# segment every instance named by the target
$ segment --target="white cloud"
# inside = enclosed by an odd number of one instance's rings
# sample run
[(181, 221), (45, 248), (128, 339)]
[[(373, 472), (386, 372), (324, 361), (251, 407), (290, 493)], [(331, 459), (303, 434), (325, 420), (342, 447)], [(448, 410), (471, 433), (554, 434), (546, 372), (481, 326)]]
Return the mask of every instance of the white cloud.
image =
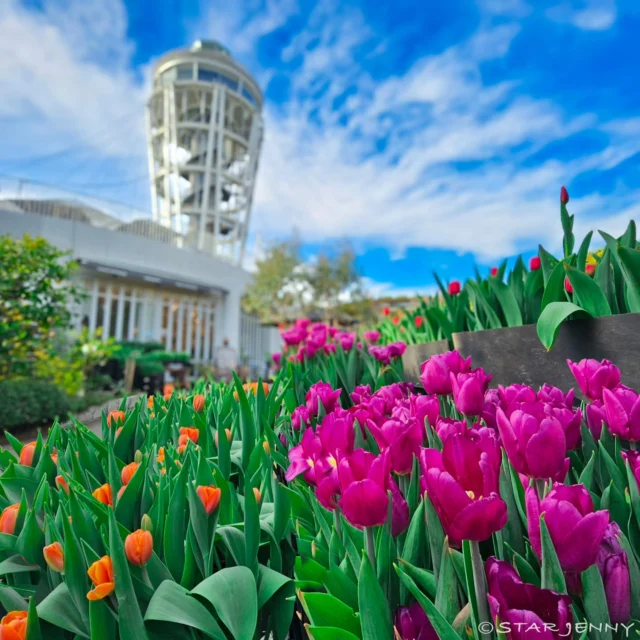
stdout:
[(148, 87), (131, 71), (130, 58), (133, 48), (126, 34), (126, 12), (120, 0), (44, 0), (42, 10), (28, 9), (16, 0), (4, 0), (0, 5), (0, 95), (0, 137), (3, 142), (3, 153), (8, 157), (36, 157), (42, 154), (76, 148), (89, 150), (99, 157), (120, 158), (134, 156), (144, 159), (146, 151), (144, 120), (144, 106)]
[[(588, 31), (597, 31), (608, 30), (614, 25), (617, 18), (617, 12), (615, 0), (582, 0), (579, 2), (563, 2), (554, 6), (547, 11), (547, 16), (551, 19), (557, 22), (570, 24), (580, 29)], [(575, 6), (580, 4), (580, 9)]]

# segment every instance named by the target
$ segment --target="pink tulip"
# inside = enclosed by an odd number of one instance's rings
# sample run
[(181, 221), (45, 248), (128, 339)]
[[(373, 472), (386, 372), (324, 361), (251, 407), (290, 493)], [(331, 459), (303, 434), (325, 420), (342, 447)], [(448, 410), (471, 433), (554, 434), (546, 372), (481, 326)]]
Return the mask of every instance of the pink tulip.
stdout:
[(326, 413), (331, 413), (338, 404), (341, 392), (339, 389), (334, 391), (329, 383), (319, 382), (311, 386), (305, 397), (306, 402), (306, 406), (310, 416), (314, 417), (318, 415), (319, 407), (319, 403), (321, 403)]
[(509, 563), (490, 557), (486, 563), (486, 573), (488, 585), (488, 599), (492, 618), (496, 621), (504, 624), (503, 629), (511, 632), (505, 635), (512, 640), (532, 640), (536, 638), (543, 640), (559, 640), (571, 636), (573, 621), (571, 610), (572, 601), (570, 597), (523, 582), (515, 570)]
[(379, 340), (381, 336), (380, 332), (376, 330), (371, 330), (369, 331), (365, 331), (363, 335), (365, 340), (369, 343), (372, 344), (376, 344)]
[(303, 405), (296, 408), (293, 412), (291, 416), (292, 426), (294, 430), (300, 430), (303, 424), (309, 425), (311, 421), (306, 405)]
[(394, 419), (386, 421), (381, 428), (371, 421), (367, 425), (381, 450), (388, 450), (391, 468), (394, 472), (401, 475), (410, 473), (413, 465), (413, 458), (419, 454), (423, 440), (424, 430), (414, 418), (404, 422)]
[(635, 441), (640, 441), (640, 397), (637, 392), (622, 386), (620, 386), (612, 390), (605, 388), (603, 392), (604, 407), (607, 419), (607, 424), (611, 433), (620, 437), (626, 440)]
[(640, 451), (622, 451), (621, 454), (624, 460), (628, 462), (631, 470), (635, 477), (638, 484), (638, 488), (640, 489)]
[(306, 339), (307, 335), (306, 330), (300, 327), (295, 327), (289, 330), (281, 332), (281, 336), (284, 341), (287, 345), (294, 346), (298, 345)]
[(555, 483), (552, 490), (540, 501), (534, 487), (528, 487), (525, 496), (529, 539), (536, 554), (541, 558), (540, 517), (543, 514), (561, 566), (566, 573), (579, 574), (595, 563), (599, 547), (605, 535), (609, 522), (609, 511), (595, 511), (590, 493), (583, 485), (567, 485)]
[(501, 404), (504, 408), (514, 404), (518, 404), (524, 402), (534, 403), (537, 399), (537, 393), (530, 387), (523, 384), (514, 384), (507, 387), (499, 386), (498, 388)]
[(567, 446), (566, 437), (561, 423), (555, 417), (545, 417), (538, 412), (528, 412), (519, 409), (515, 411), (508, 417), (500, 407), (495, 415), (502, 442), (510, 462), (516, 471), (529, 477), (545, 479), (563, 479), (568, 470), (569, 460), (566, 456)]
[(492, 377), (491, 375), (487, 375), (482, 368), (479, 368), (466, 373), (450, 374), (451, 383), (455, 405), (460, 412), (467, 416), (477, 416), (482, 413), (484, 406), (484, 395), (487, 390)]
[(276, 352), (272, 354), (272, 360), (276, 366), (276, 367), (280, 367), (281, 365), (282, 353), (280, 352)]
[(316, 485), (316, 466), (319, 459), (322, 455), (322, 444), (319, 438), (315, 434), (312, 429), (307, 429), (304, 433), (300, 444), (289, 450), (289, 457), (290, 465), (285, 476), (288, 483), (299, 475), (304, 474), (304, 478), (307, 483), (312, 485)]
[(394, 627), (400, 640), (438, 640), (438, 636), (421, 606), (416, 601), (410, 606), (397, 607), (394, 618)]
[(545, 383), (540, 389), (537, 394), (537, 399), (545, 402), (559, 404), (564, 404), (569, 409), (573, 409), (575, 393), (573, 389), (570, 389), (566, 394), (561, 390)]
[(440, 405), (437, 396), (412, 395), (410, 398), (410, 415), (415, 418), (421, 426), (425, 425), (426, 420), (431, 427), (434, 427), (440, 418)]
[(500, 447), (493, 431), (487, 428), (476, 431), (469, 431), (449, 436), (444, 444), (442, 453), (434, 449), (422, 449), (420, 461), (427, 492), (452, 543), (457, 544), (464, 539), (475, 541), (485, 540), (505, 526), (507, 519), (506, 505), (498, 493), (501, 458)]
[(596, 400), (586, 405), (586, 419), (587, 425), (594, 439), (599, 440), (601, 435), (603, 423), (607, 422), (606, 414), (603, 402), (599, 400)]
[(355, 388), (350, 397), (355, 404), (359, 404), (366, 401), (370, 399), (372, 395), (370, 385), (360, 385)]
[(590, 400), (603, 400), (603, 389), (613, 389), (619, 385), (621, 377), (620, 370), (608, 360), (603, 360), (599, 362), (593, 359), (584, 359), (577, 363), (567, 360), (567, 363), (583, 394)]
[(613, 624), (629, 622), (630, 617), (631, 599), (630, 578), (627, 554), (620, 545), (619, 538), (621, 532), (620, 528), (615, 522), (611, 522), (608, 526), (603, 540), (598, 550), (596, 561), (603, 580), (610, 619)]
[(420, 379), (427, 394), (448, 395), (452, 393), (450, 374), (467, 373), (471, 368), (471, 358), (463, 359), (458, 351), (452, 351), (442, 354), (433, 356), (422, 364)]

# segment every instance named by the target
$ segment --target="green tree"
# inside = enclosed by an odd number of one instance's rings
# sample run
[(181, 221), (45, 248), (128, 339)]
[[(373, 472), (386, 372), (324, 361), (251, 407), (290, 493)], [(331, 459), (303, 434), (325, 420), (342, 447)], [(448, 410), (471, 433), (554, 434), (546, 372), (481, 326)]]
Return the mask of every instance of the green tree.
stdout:
[(293, 311), (300, 303), (300, 298), (298, 290), (301, 280), (300, 268), (302, 263), (298, 241), (294, 239), (278, 243), (270, 247), (263, 258), (257, 261), (256, 265), (257, 269), (253, 279), (246, 291), (243, 301), (243, 307), (246, 312), (256, 315), (264, 322), (279, 322), (285, 320), (289, 309)]
[(67, 254), (59, 250), (42, 238), (34, 238), (26, 235), (20, 240), (4, 234), (0, 239), (0, 379), (21, 376), (30, 376), (37, 361), (45, 354), (50, 352), (56, 332), (69, 328), (71, 318), (69, 303), (80, 299), (80, 291), (69, 281), (76, 264), (67, 260)]

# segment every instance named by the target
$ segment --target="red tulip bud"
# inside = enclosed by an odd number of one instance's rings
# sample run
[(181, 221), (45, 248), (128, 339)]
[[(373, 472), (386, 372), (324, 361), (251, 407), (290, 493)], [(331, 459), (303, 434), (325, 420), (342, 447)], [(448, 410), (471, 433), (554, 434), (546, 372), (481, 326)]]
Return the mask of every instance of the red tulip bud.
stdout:
[(563, 185), (561, 188), (560, 199), (561, 203), (566, 205), (569, 201), (569, 195), (567, 190)]

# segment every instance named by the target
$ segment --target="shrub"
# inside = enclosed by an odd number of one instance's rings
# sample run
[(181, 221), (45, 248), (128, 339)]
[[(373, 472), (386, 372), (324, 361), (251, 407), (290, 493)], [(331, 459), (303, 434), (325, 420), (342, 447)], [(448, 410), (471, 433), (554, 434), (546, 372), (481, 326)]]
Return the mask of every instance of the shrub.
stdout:
[(56, 418), (65, 418), (69, 410), (69, 402), (67, 397), (61, 389), (55, 385), (46, 381), (18, 379), (0, 382), (0, 396), (3, 402), (3, 408), (0, 414), (0, 429), (12, 429), (16, 427), (36, 425), (48, 420), (52, 420)]

